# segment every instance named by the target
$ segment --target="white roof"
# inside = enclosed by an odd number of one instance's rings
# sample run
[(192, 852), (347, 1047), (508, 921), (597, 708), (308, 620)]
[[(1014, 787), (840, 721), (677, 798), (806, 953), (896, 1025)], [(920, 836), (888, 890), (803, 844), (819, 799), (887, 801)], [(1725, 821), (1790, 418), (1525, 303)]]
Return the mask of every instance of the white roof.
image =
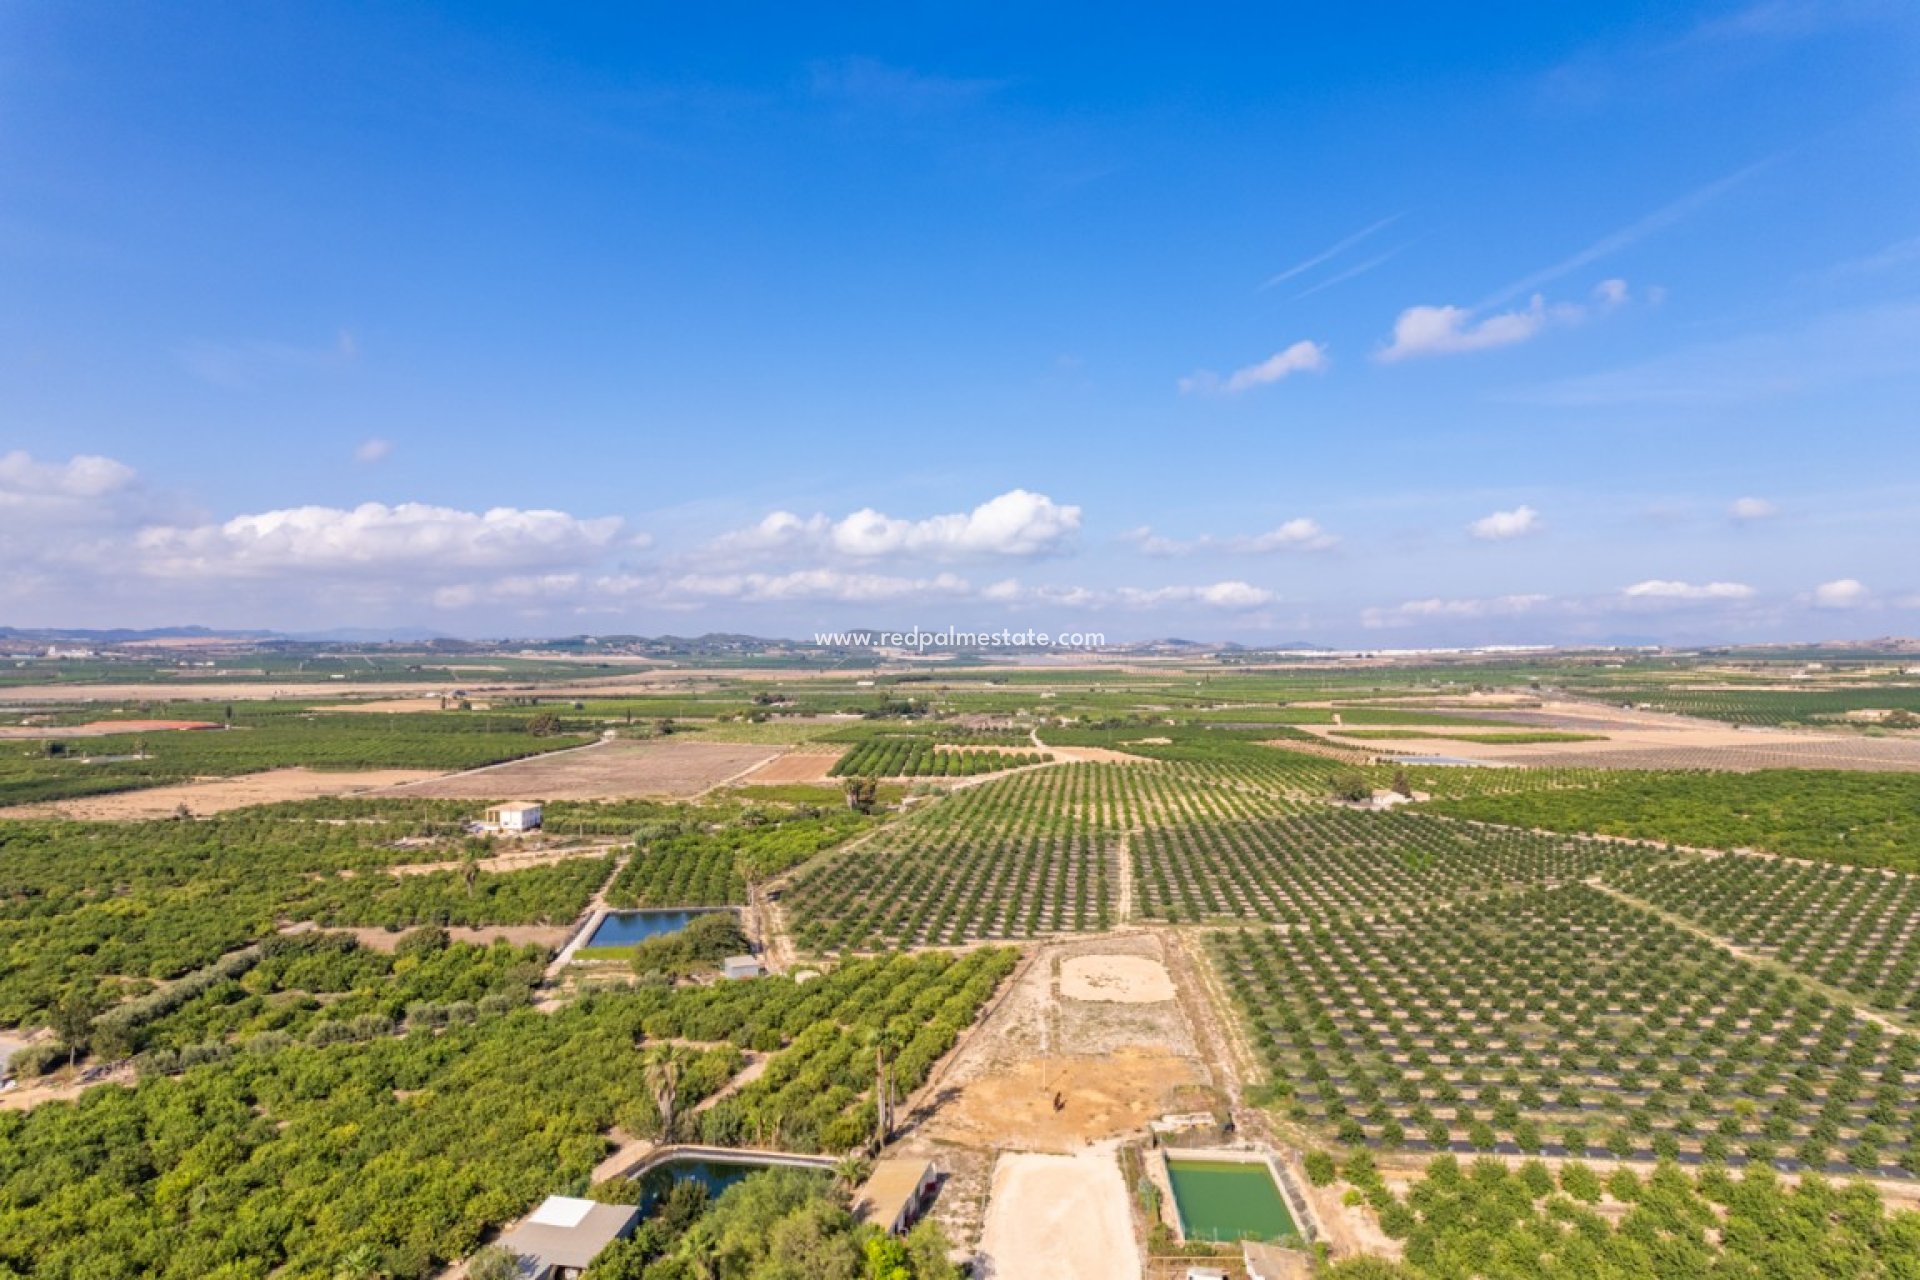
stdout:
[(538, 811), (541, 806), (536, 802), (508, 802), (495, 807), (501, 813)]
[(597, 1202), (591, 1200), (560, 1196), (550, 1196), (527, 1218), (530, 1222), (569, 1229), (580, 1225), (593, 1210)]

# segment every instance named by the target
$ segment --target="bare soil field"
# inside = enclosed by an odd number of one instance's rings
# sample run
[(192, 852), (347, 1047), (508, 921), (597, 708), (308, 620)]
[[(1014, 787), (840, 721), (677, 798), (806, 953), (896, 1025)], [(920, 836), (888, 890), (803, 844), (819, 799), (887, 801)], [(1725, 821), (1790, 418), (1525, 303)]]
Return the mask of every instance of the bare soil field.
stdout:
[(50, 802), (0, 808), (0, 818), (61, 818), (95, 821), (135, 821), (171, 817), (183, 803), (193, 815), (206, 815), (261, 804), (364, 793), (439, 776), (435, 771), (394, 769), (335, 772), (293, 767), (225, 778), (212, 778), (139, 790)]
[(614, 739), (583, 747), (391, 788), (391, 794), (461, 799), (604, 800), (653, 796), (679, 798), (697, 795), (773, 759), (780, 749), (761, 745)]
[[(444, 699), (437, 697), (422, 697), (381, 699), (371, 701), (342, 703), (328, 706), (329, 711), (352, 713), (375, 713), (390, 714), (435, 713), (445, 710), (447, 705)], [(476, 710), (490, 710), (490, 704), (483, 701), (470, 701), (471, 707)]]
[(38, 725), (0, 726), (0, 740), (36, 740), (78, 738), (141, 733), (222, 729), (223, 725), (210, 721), (180, 720), (113, 720), (66, 726)]
[(994, 1168), (991, 1193), (977, 1274), (985, 1280), (1109, 1280), (1140, 1275), (1142, 1260), (1134, 1237), (1127, 1192), (1112, 1151), (1089, 1151), (1071, 1155), (1012, 1153), (1001, 1156)]
[[(1350, 751), (1357, 745), (1374, 754), (1452, 756), (1498, 764), (1623, 769), (1694, 769), (1743, 772), (1765, 769), (1806, 768), (1920, 772), (1920, 738), (1867, 738), (1852, 734), (1744, 727), (1664, 713), (1569, 702), (1546, 702), (1534, 709), (1502, 712), (1502, 718), (1539, 730), (1604, 735), (1605, 741), (1518, 744), (1474, 742), (1434, 737), (1445, 729), (1428, 724), (1409, 731), (1429, 736), (1397, 740), (1384, 738), (1343, 745)], [(1324, 739), (1332, 727), (1302, 726)], [(1463, 725), (1461, 734), (1501, 732)]]
[(1164, 964), (1146, 955), (1075, 955), (1060, 965), (1059, 988), (1062, 999), (1127, 1004), (1156, 1003), (1176, 999), (1176, 990)]
[(1054, 756), (1056, 761), (1071, 762), (1137, 764), (1145, 762), (1148, 757), (1102, 747), (1078, 746), (1065, 747), (1048, 744), (1043, 749)]
[(805, 749), (787, 752), (739, 780), (746, 785), (766, 784), (824, 783), (832, 781), (830, 771), (845, 753), (842, 749), (822, 750)]
[(962, 1047), (944, 1074), (923, 1118), (927, 1139), (974, 1148), (1073, 1151), (1092, 1141), (1135, 1132), (1160, 1115), (1204, 1105), (1212, 1076), (1199, 1054), (1187, 1016), (1175, 999), (1157, 935), (1142, 934), (1058, 944), (1044, 949), (989, 1018)]

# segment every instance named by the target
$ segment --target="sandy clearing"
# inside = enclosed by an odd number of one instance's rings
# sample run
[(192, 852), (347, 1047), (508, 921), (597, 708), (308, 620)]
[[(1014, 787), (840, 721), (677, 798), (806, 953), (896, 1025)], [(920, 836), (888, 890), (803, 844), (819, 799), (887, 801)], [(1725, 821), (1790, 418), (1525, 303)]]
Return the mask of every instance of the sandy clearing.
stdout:
[(1042, 749), (1054, 756), (1056, 762), (1139, 764), (1152, 762), (1149, 757), (1106, 748), (1081, 746), (1064, 747), (1047, 744)]
[(1126, 1189), (1112, 1151), (1091, 1151), (1072, 1155), (1004, 1154), (995, 1165), (978, 1273), (985, 1280), (1109, 1280), (1140, 1275), (1143, 1263), (1133, 1233)]
[(611, 739), (578, 748), (393, 788), (389, 794), (462, 799), (606, 800), (650, 796), (681, 798), (695, 795), (777, 757), (780, 748), (761, 745), (645, 740)]
[(357, 794), (439, 776), (436, 771), (395, 769), (334, 772), (293, 767), (225, 778), (212, 778), (139, 790), (59, 801), (0, 808), (0, 818), (58, 818), (105, 821), (148, 820), (173, 816), (183, 803), (196, 817), (267, 803)]
[(0, 740), (36, 740), (78, 738), (159, 732), (216, 730), (225, 726), (215, 721), (144, 719), (96, 721), (78, 725), (36, 725), (0, 726)]
[[(453, 701), (437, 697), (396, 698), (328, 705), (321, 709), (331, 712), (358, 713), (436, 713), (446, 710)], [(491, 710), (490, 703), (468, 700), (472, 710)]]
[(744, 785), (759, 785), (806, 783), (832, 782), (831, 769), (845, 753), (838, 748), (830, 751), (808, 750), (790, 751), (756, 769), (740, 780)]
[(1124, 1004), (1154, 1003), (1173, 1000), (1177, 994), (1166, 966), (1148, 957), (1137, 955), (1085, 955), (1068, 958), (1060, 966), (1059, 989), (1062, 997), (1075, 1000)]
[(985, 1147), (1006, 1146), (1045, 1151), (1075, 1151), (1091, 1141), (1133, 1133), (1165, 1113), (1195, 1109), (1181, 1100), (1185, 1090), (1206, 1084), (1205, 1072), (1195, 1060), (1146, 1049), (1128, 1049), (1109, 1054), (1060, 1056), (1031, 1060), (959, 1086), (954, 1097), (937, 1111), (927, 1128), (934, 1139)]
[[(1684, 768), (1747, 771), (1768, 768), (1830, 768), (1920, 772), (1920, 739), (1878, 738), (1813, 730), (1742, 727), (1667, 713), (1554, 700), (1503, 716), (1526, 728), (1603, 735), (1604, 741), (1517, 744), (1485, 743), (1435, 738), (1345, 740), (1328, 738), (1336, 726), (1300, 726), (1323, 740), (1372, 755), (1441, 755), (1506, 764), (1602, 768)], [(1468, 734), (1517, 731), (1463, 725), (1457, 732)], [(1409, 732), (1444, 733), (1446, 726), (1408, 726)]]

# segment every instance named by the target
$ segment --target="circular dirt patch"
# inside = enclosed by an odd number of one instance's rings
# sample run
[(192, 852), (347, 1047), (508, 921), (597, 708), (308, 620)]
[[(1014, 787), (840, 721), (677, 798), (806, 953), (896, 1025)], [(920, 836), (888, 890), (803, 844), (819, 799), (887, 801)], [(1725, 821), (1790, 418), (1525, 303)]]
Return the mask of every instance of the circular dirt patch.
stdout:
[(1064, 960), (1060, 972), (1060, 991), (1063, 998), (1085, 1001), (1131, 1004), (1158, 1003), (1175, 999), (1175, 988), (1165, 966), (1158, 961), (1145, 956), (1116, 954), (1079, 956)]

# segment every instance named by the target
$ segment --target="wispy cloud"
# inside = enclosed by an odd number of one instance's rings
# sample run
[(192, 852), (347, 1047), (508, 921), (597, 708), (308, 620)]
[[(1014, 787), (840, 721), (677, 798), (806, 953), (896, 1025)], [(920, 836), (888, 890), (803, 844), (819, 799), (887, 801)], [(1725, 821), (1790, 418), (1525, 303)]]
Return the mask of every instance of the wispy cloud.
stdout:
[(1393, 259), (1417, 241), (1409, 240), (1395, 247), (1336, 274), (1293, 295), (1290, 300), (1297, 301), (1314, 295), (1368, 273)]
[(362, 441), (355, 449), (353, 455), (356, 462), (367, 465), (379, 463), (391, 455), (394, 446), (390, 440), (374, 437)]
[(1206, 552), (1221, 552), (1237, 554), (1267, 554), (1283, 551), (1321, 551), (1333, 548), (1340, 541), (1311, 517), (1297, 517), (1261, 534), (1220, 537), (1205, 535), (1190, 539), (1172, 539), (1155, 534), (1150, 526), (1141, 526), (1123, 535), (1121, 540), (1133, 544), (1142, 554), (1154, 556), (1183, 556)]
[(1479, 303), (1476, 310), (1503, 305), (1515, 298), (1530, 294), (1548, 284), (1635, 244), (1686, 219), (1725, 193), (1777, 162), (1779, 156), (1761, 160), (1693, 190), (1680, 198), (1601, 238), (1571, 256), (1520, 278), (1497, 290)]
[(1779, 514), (1779, 507), (1773, 502), (1764, 498), (1753, 496), (1745, 496), (1735, 500), (1729, 507), (1728, 514), (1734, 520), (1742, 523), (1761, 521), (1773, 518)]
[(1263, 360), (1239, 369), (1224, 377), (1210, 370), (1200, 370), (1179, 380), (1178, 387), (1183, 394), (1236, 394), (1281, 381), (1295, 373), (1324, 371), (1330, 362), (1326, 346), (1309, 340), (1301, 340)]
[(808, 87), (813, 97), (911, 114), (947, 108), (976, 100), (1004, 87), (1004, 81), (982, 78), (963, 78), (925, 72), (889, 64), (869, 57), (854, 56), (813, 62), (808, 68)]
[(1874, 253), (1835, 264), (1818, 273), (1819, 280), (1835, 281), (1876, 276), (1911, 266), (1920, 265), (1920, 235), (1893, 243)]
[(1267, 279), (1259, 288), (1263, 292), (1297, 277), (1331, 260), (1397, 221), (1404, 215), (1396, 213), (1373, 223), (1366, 227), (1341, 239), (1327, 249), (1323, 250)]
[(222, 388), (238, 390), (251, 389), (275, 377), (293, 373), (343, 369), (355, 363), (360, 355), (357, 340), (351, 332), (342, 330), (331, 345), (312, 346), (266, 341), (221, 342), (198, 339), (179, 348), (176, 356), (187, 371), (203, 381)]
[(1514, 345), (1528, 341), (1552, 327), (1578, 324), (1596, 311), (1610, 310), (1625, 304), (1629, 295), (1625, 281), (1610, 278), (1596, 286), (1592, 303), (1549, 303), (1537, 293), (1526, 307), (1477, 318), (1477, 311), (1453, 305), (1423, 305), (1406, 308), (1397, 318), (1390, 343), (1375, 356), (1379, 361), (1390, 363), (1416, 357), (1472, 352)]
[(1755, 596), (1754, 588), (1745, 584), (1724, 581), (1697, 584), (1679, 580), (1651, 579), (1623, 588), (1622, 595), (1630, 600), (1653, 600), (1681, 602), (1746, 600)]
[(1470, 598), (1433, 597), (1408, 601), (1393, 607), (1376, 607), (1365, 609), (1361, 617), (1362, 625), (1370, 629), (1405, 627), (1438, 621), (1468, 621), (1495, 618), (1510, 618), (1533, 613), (1552, 603), (1552, 597), (1542, 594), (1512, 594), (1498, 597)]
[(1758, 333), (1687, 348), (1639, 364), (1501, 393), (1506, 402), (1558, 407), (1604, 407), (1626, 405), (1696, 407), (1739, 404), (1829, 386), (1915, 372), (1915, 350), (1920, 347), (1920, 304), (1907, 303), (1832, 313), (1790, 329)]

